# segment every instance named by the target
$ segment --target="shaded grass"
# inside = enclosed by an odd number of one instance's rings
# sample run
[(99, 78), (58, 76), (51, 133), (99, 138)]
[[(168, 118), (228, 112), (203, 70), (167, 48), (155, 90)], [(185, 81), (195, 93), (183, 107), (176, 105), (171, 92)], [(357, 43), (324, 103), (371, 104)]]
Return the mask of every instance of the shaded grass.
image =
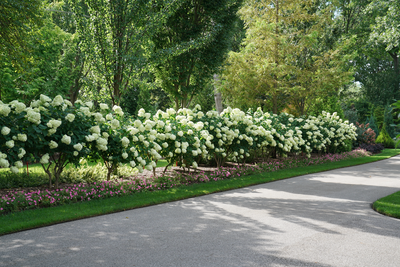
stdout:
[(153, 205), (173, 201), (219, 192), (270, 182), (302, 175), (320, 172), (382, 160), (400, 154), (400, 150), (388, 149), (379, 154), (368, 157), (352, 159), (318, 165), (309, 166), (264, 173), (207, 183), (195, 184), (188, 186), (183, 186), (166, 190), (150, 192), (145, 192), (119, 197), (100, 199), (78, 203), (41, 209), (29, 210), (0, 216), (0, 235), (11, 233), (34, 228), (90, 217)]
[(395, 193), (379, 199), (373, 203), (373, 209), (378, 212), (385, 215), (400, 219), (400, 191), (399, 191)]

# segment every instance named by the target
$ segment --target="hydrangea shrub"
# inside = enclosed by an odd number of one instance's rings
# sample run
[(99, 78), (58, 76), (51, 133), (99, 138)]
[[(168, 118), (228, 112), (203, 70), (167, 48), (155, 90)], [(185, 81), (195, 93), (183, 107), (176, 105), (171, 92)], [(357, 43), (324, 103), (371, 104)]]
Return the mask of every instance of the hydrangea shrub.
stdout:
[(140, 172), (144, 169), (153, 170), (159, 158), (165, 158), (170, 166), (176, 164), (184, 168), (188, 167), (197, 168), (201, 159), (213, 159), (219, 167), (229, 160), (244, 163), (251, 154), (263, 154), (263, 151), (270, 151), (274, 155), (286, 156), (290, 153), (304, 153), (309, 156), (311, 152), (338, 152), (350, 142), (356, 139), (356, 127), (346, 121), (342, 121), (337, 115), (324, 112), (318, 117), (309, 116), (297, 118), (285, 113), (278, 115), (262, 112), (261, 108), (253, 112), (244, 112), (238, 109), (227, 108), (220, 114), (214, 111), (203, 113), (198, 105), (193, 109), (186, 109), (159, 111), (153, 116), (141, 109), (136, 119), (125, 117), (121, 107), (115, 106), (111, 109), (105, 104), (99, 104), (99, 110), (94, 110), (93, 103), (77, 101), (73, 104), (59, 96), (52, 99), (41, 94), (40, 99), (33, 101), (29, 107), (17, 101), (6, 104), (0, 102), (0, 167), (7, 168), (16, 173), (23, 166), (23, 162), (33, 158), (41, 163), (50, 180), (55, 176), (57, 185), (59, 176), (68, 162), (77, 165), (82, 158), (101, 158), (108, 170), (107, 179), (123, 164), (128, 164), (132, 167), (137, 167)]

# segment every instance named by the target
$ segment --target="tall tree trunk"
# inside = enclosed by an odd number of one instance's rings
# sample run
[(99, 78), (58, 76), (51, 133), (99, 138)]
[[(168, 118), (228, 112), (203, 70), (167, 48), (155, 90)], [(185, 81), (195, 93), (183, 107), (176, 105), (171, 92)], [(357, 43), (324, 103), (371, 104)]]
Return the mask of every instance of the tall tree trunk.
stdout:
[(399, 60), (399, 55), (395, 52), (389, 52), (390, 56), (393, 58), (394, 70), (396, 77), (396, 79), (395, 79), (397, 91), (400, 93), (400, 77)]
[[(277, 75), (273, 75), (275, 76), (274, 88), (275, 86), (275, 92), (273, 96), (273, 113), (276, 114), (278, 113), (277, 94), (278, 96), (278, 79)], [(279, 28), (278, 30), (279, 16), (279, 0), (276, 0), (276, 21), (275, 34), (275, 38), (279, 37), (278, 36)], [(279, 55), (279, 47), (278, 40), (276, 40), (275, 43), (275, 59), (276, 69), (278, 69), (279, 61), (278, 59)]]
[[(274, 114), (278, 114), (278, 108), (277, 97), (277, 93), (273, 95), (273, 112)], [(277, 81), (275, 84), (275, 85), (277, 91)]]

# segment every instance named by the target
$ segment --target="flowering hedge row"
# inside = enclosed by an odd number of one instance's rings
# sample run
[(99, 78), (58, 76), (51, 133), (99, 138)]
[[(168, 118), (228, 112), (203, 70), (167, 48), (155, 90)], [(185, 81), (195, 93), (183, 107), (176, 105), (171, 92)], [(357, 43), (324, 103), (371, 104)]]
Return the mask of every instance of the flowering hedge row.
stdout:
[(187, 109), (159, 111), (153, 116), (141, 109), (136, 119), (126, 118), (120, 107), (115, 106), (111, 109), (105, 104), (99, 104), (99, 110), (94, 110), (93, 103), (76, 101), (75, 105), (59, 96), (52, 99), (42, 94), (39, 100), (33, 101), (29, 107), (17, 101), (5, 104), (0, 101), (0, 167), (7, 168), (16, 173), (25, 161), (39, 161), (48, 175), (50, 183), (53, 175), (57, 181), (67, 163), (79, 164), (81, 158), (102, 158), (108, 170), (108, 177), (121, 164), (127, 163), (141, 171), (145, 168), (152, 171), (158, 159), (165, 158), (170, 165), (177, 163), (182, 167), (197, 167), (198, 162), (204, 159), (214, 159), (220, 167), (228, 160), (242, 162), (252, 153), (267, 150), (285, 157), (289, 153), (298, 153), (303, 152), (308, 155), (313, 151), (336, 152), (356, 137), (355, 127), (347, 121), (343, 122), (337, 115), (324, 112), (318, 117), (295, 118), (287, 114), (274, 115), (262, 112), (260, 108), (254, 112), (244, 112), (238, 109), (227, 108), (219, 115), (214, 111), (203, 113), (197, 105), (193, 110)]

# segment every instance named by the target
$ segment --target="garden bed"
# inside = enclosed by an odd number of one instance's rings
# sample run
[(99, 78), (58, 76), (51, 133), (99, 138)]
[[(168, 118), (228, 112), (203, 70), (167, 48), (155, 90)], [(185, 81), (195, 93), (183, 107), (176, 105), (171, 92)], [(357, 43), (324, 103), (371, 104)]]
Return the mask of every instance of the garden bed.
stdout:
[(156, 176), (150, 171), (144, 170), (140, 175), (109, 181), (98, 181), (91, 183), (67, 184), (62, 184), (59, 189), (50, 189), (46, 186), (2, 190), (0, 201), (0, 214), (6, 214), (12, 212), (55, 206), (73, 203), (90, 201), (96, 199), (101, 199), (143, 192), (159, 191), (189, 185), (230, 179), (255, 174), (271, 172), (284, 169), (288, 169), (339, 161), (347, 159), (369, 156), (371, 154), (363, 150), (358, 149), (353, 151), (340, 154), (327, 154), (312, 158), (288, 158), (259, 163), (257, 165), (245, 164), (246, 165), (239, 164), (229, 167), (218, 168), (214, 167), (200, 167), (192, 172), (184, 171), (178, 167), (171, 167), (164, 177), (162, 174), (165, 168), (162, 167), (156, 168)]

